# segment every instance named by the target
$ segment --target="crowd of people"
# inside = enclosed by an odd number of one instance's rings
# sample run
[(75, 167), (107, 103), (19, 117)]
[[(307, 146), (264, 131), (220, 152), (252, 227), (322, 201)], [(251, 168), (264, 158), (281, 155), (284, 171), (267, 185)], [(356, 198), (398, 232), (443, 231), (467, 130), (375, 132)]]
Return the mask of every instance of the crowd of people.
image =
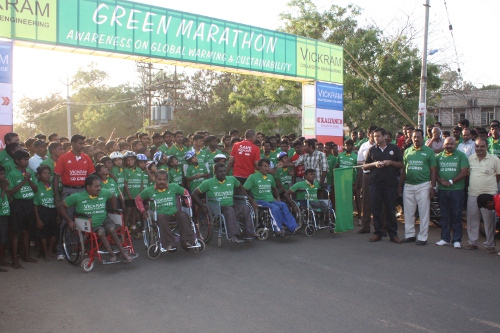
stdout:
[[(462, 119), (451, 133), (442, 130), (439, 122), (428, 126), (426, 133), (407, 124), (395, 137), (383, 128), (372, 126), (366, 131), (352, 131), (350, 137), (344, 138), (342, 150), (332, 141), (323, 143), (295, 135), (272, 136), (248, 129), (241, 137), (237, 129), (221, 137), (202, 131), (185, 135), (180, 131), (149, 134), (140, 132), (128, 137), (88, 138), (78, 134), (68, 138), (53, 133), (49, 135), (40, 134), (22, 141), (17, 133), (7, 133), (4, 138), (5, 148), (0, 153), (0, 266), (22, 267), (19, 257), (26, 262), (37, 262), (30, 255), (30, 243), (35, 242), (39, 258), (49, 261), (54, 255), (58, 260), (64, 260), (60, 234), (65, 223), (74, 228), (74, 214), (91, 214), (92, 228), (101, 238), (106, 249), (110, 249), (106, 233), (117, 239), (113, 224), (107, 217), (106, 208), (123, 208), (125, 222), (133, 237), (141, 238), (142, 221), (146, 216), (145, 200), (156, 198), (162, 251), (176, 250), (175, 240), (169, 226), (169, 220), (179, 223), (181, 246), (186, 250), (190, 250), (193, 234), (189, 226), (191, 218), (175, 207), (175, 195), (191, 195), (195, 204), (194, 215), (207, 209), (202, 203), (204, 196), (218, 199), (226, 216), (229, 242), (238, 243), (258, 237), (247, 207), (235, 205), (233, 199), (234, 194), (247, 195), (255, 210), (260, 206), (269, 208), (272, 216), (272, 230), (277, 237), (295, 233), (299, 227), (288, 205), (296, 191), (306, 188), (315, 200), (319, 189), (331, 190), (331, 205), (335, 205), (333, 189), (335, 168), (352, 168), (352, 184), (360, 234), (374, 233), (369, 242), (378, 242), (388, 235), (391, 242), (398, 244), (415, 242), (419, 246), (427, 244), (429, 222), (430, 201), (437, 196), (441, 210), (441, 239), (436, 245), (450, 245), (458, 249), (462, 247), (462, 209), (467, 209), (468, 250), (477, 250), (481, 214), (486, 234), (485, 248), (488, 253), (495, 253), (495, 206), (500, 200), (497, 196), (500, 177), (500, 122), (492, 121), (489, 132), (483, 128), (470, 129), (468, 120)], [(395, 208), (399, 204), (404, 207), (405, 230), (403, 239), (399, 239)], [(415, 230), (415, 215), (417, 208), (420, 220), (419, 234)], [(123, 260), (129, 262), (133, 259), (119, 247)], [(8, 262), (5, 252), (9, 246), (12, 262)], [(244, 222), (243, 233), (238, 227), (236, 219)], [(110, 262), (118, 260), (112, 250)]]

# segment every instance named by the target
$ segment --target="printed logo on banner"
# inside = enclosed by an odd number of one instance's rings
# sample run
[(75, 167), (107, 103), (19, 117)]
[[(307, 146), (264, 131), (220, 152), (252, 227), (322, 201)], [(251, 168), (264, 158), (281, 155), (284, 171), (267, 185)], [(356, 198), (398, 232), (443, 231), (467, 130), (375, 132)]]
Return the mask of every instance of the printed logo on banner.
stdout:
[(316, 120), (316, 135), (340, 136), (344, 135), (343, 134), (343, 111), (338, 111), (322, 109), (317, 109)]
[(0, 83), (12, 83), (12, 42), (0, 42)]
[(343, 85), (330, 84), (321, 82), (316, 82), (316, 92), (317, 108), (335, 110), (343, 111)]

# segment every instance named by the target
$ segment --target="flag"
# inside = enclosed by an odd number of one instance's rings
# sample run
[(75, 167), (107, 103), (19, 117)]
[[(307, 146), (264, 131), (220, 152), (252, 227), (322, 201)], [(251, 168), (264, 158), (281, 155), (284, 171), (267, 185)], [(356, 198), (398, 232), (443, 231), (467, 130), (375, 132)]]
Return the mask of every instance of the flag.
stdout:
[(336, 223), (335, 232), (344, 232), (354, 229), (353, 220), (353, 207), (352, 203), (353, 191), (352, 185), (353, 185), (353, 168), (336, 168), (334, 171), (334, 186), (336, 210)]

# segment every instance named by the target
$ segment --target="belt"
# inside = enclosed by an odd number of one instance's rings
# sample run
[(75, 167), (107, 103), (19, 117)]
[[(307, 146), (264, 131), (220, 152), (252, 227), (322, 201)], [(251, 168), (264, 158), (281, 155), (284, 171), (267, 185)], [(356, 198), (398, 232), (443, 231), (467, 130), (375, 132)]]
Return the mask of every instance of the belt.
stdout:
[(83, 186), (75, 186), (63, 185), (64, 187), (74, 189), (82, 189), (85, 187)]

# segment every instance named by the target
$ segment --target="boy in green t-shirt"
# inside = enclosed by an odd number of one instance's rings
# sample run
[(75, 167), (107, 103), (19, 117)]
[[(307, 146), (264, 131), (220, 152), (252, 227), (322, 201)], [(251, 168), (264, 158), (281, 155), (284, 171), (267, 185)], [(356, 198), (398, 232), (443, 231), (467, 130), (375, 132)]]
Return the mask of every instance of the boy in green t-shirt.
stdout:
[(118, 188), (121, 193), (124, 193), (124, 183), (125, 181), (123, 163), (123, 155), (119, 152), (114, 152), (110, 154), (110, 157), (112, 161), (113, 166), (109, 171), (115, 176)]
[(185, 176), (187, 183), (189, 189), (191, 193), (207, 178), (210, 176), (206, 163), (199, 163), (198, 157), (194, 151), (191, 151), (186, 154), (185, 159), (188, 164), (189, 165), (185, 165)]
[(45, 165), (40, 165), (37, 169), (37, 173), (39, 180), (38, 185), (38, 190), (35, 195), (34, 202), (34, 212), (36, 224), (35, 237), (39, 238), (43, 257), (46, 262), (50, 261), (50, 254), (54, 253), (57, 237), (59, 233), (59, 226), (57, 222), (58, 215), (54, 201), (54, 193), (50, 179), (51, 177), (51, 171), (49, 166)]
[(17, 255), (20, 235), (23, 237), (24, 259), (25, 262), (39, 262), (35, 259), (29, 257), (29, 230), (34, 228), (35, 223), (33, 199), (38, 189), (35, 174), (32, 170), (28, 169), (29, 157), (29, 153), (23, 150), (18, 150), (12, 156), (17, 167), (6, 176), (9, 183), (7, 194), (13, 198), (11, 205), (11, 210), (17, 213), (11, 215), (12, 245), (12, 268), (17, 269), (23, 268), (19, 263)]
[[(289, 189), (293, 182), (294, 171), (293, 167), (281, 167), (276, 169), (276, 173), (274, 175), (277, 187), (281, 195), (285, 193)], [(287, 163), (289, 159), (287, 151), (283, 151), (278, 154), (277, 158), (277, 162)]]
[[(9, 199), (7, 195), (8, 183), (5, 176), (5, 168), (0, 164), (0, 266), (6, 266), (10, 265), (5, 261), (5, 253), (4, 249), (7, 244), (8, 240), (8, 222), (10, 214), (10, 210)], [(0, 272), (6, 272), (7, 270), (0, 268)]]
[(179, 166), (179, 161), (177, 157), (173, 155), (171, 155), (168, 159), (167, 165), (168, 167), (168, 178), (169, 184), (176, 184), (180, 186), (184, 185), (183, 184), (183, 171), (181, 166)]
[[(135, 198), (144, 188), (147, 183), (147, 176), (143, 172), (136, 162), (137, 156), (132, 152), (127, 152), (124, 156), (125, 167), (124, 174), (125, 182), (124, 180), (125, 210), (124, 218), (130, 229), (131, 234), (137, 239), (141, 237), (137, 228), (137, 223), (140, 219), (140, 214), (135, 205)], [(146, 163), (141, 161), (141, 165)]]
[(291, 198), (292, 193), (296, 193), (296, 200), (299, 204), (300, 207), (307, 207), (307, 200), (309, 200), (309, 204), (311, 208), (315, 209), (319, 209), (324, 212), (328, 207), (326, 203), (323, 201), (318, 200), (318, 190), (321, 189), (319, 182), (315, 181), (316, 173), (314, 169), (306, 169), (304, 176), (305, 180), (297, 183), (292, 186), (285, 194), (285, 198), (289, 203), (293, 208), (292, 197)]

